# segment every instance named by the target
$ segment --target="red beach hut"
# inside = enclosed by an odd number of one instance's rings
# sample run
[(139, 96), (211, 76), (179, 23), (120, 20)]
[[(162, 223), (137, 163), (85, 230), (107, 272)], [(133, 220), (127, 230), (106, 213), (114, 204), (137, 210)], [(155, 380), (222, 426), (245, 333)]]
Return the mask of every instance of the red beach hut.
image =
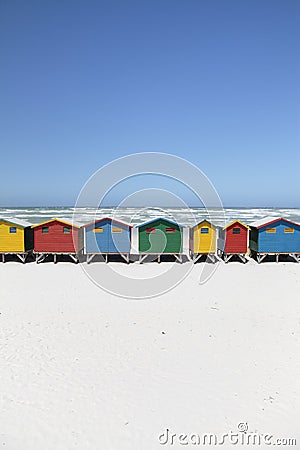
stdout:
[(79, 250), (79, 234), (80, 226), (76, 224), (72, 223), (67, 220), (55, 218), (32, 226), (34, 232), (34, 252), (36, 255), (36, 261), (41, 262), (47, 255), (52, 254), (54, 255), (54, 263), (57, 260), (56, 255), (68, 254), (74, 261), (78, 262), (77, 254)]
[(229, 261), (233, 255), (239, 256), (242, 261), (247, 262), (245, 257), (248, 252), (249, 244), (249, 233), (250, 227), (240, 221), (236, 220), (223, 228), (223, 239), (225, 239), (225, 242), (223, 242), (223, 248), (222, 252), (224, 257), (225, 262)]

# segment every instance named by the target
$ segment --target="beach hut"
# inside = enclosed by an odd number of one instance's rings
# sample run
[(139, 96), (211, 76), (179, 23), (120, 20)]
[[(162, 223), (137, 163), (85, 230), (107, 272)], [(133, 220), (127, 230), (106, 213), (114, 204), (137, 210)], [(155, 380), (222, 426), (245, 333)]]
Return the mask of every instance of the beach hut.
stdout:
[(72, 223), (69, 219), (55, 218), (32, 226), (34, 234), (34, 253), (36, 256), (36, 262), (42, 262), (47, 256), (52, 255), (55, 263), (57, 262), (57, 255), (67, 255), (76, 262), (78, 262), (78, 252), (81, 246), (80, 239), (80, 225)]
[(213, 263), (217, 260), (216, 255), (216, 247), (217, 231), (217, 227), (207, 220), (203, 220), (191, 228), (190, 229), (190, 253), (193, 260), (195, 262), (203, 256), (210, 259)]
[(138, 232), (138, 241), (140, 260), (141, 263), (149, 254), (157, 256), (159, 262), (162, 254), (173, 255), (180, 262), (182, 262), (183, 234), (183, 230), (184, 226), (180, 225), (173, 221), (163, 218), (156, 218), (137, 226)]
[(15, 255), (24, 263), (28, 255), (33, 249), (33, 235), (30, 223), (22, 220), (8, 219), (0, 218), (0, 251), (2, 262), (5, 262), (6, 255)]
[(128, 264), (131, 246), (131, 232), (132, 226), (124, 222), (107, 217), (94, 221), (83, 226), (84, 234), (84, 244), (83, 253), (87, 255), (87, 263), (91, 262), (94, 257), (100, 254), (104, 256), (107, 263), (108, 261), (108, 257), (113, 254), (121, 256)]
[(218, 251), (220, 255), (224, 257), (224, 261), (227, 263), (234, 255), (237, 255), (245, 264), (246, 260), (246, 256), (249, 250), (249, 235), (250, 227), (238, 220), (235, 220), (224, 227), (220, 232), (218, 242)]
[(300, 224), (294, 222), (284, 218), (267, 217), (251, 224), (250, 239), (250, 248), (251, 254), (257, 255), (257, 261), (260, 262), (268, 255), (275, 255), (277, 263), (279, 259), (279, 255), (291, 255), (296, 261), (300, 262)]

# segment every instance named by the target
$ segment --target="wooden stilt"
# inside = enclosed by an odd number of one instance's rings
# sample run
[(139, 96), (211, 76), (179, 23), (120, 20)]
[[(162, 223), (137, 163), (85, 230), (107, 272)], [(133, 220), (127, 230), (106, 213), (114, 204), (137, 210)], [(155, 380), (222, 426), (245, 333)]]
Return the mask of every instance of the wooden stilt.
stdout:
[(292, 253), (294, 254), (289, 254), (289, 256), (293, 258), (296, 262), (299, 262), (299, 255)]
[(139, 263), (142, 264), (145, 259), (146, 259), (148, 255), (146, 254), (142, 255), (144, 254), (140, 254), (139, 257)]
[(279, 254), (276, 254), (276, 263), (280, 262), (279, 261)]
[(95, 256), (95, 254), (88, 254), (87, 257), (87, 264), (90, 264)]
[(17, 256), (24, 265), (26, 258), (26, 256), (28, 255), (24, 254), (17, 254)]
[(239, 257), (241, 261), (245, 264), (247, 261), (246, 257), (244, 257), (246, 256), (242, 254), (238, 254)]
[(196, 263), (202, 256), (202, 254), (197, 254), (193, 255), (193, 262)]
[(2, 257), (2, 263), (5, 263), (5, 255), (3, 252)]
[(234, 255), (230, 254), (229, 255), (225, 253), (224, 254), (224, 259), (225, 263), (228, 263), (232, 257)]
[(180, 254), (176, 255), (178, 254), (174, 254), (175, 257), (177, 261), (178, 261), (181, 265), (183, 260), (182, 259), (182, 255)]
[(57, 262), (57, 255), (55, 252), (54, 257), (54, 264), (58, 263)]
[(214, 265), (216, 261), (215, 255), (213, 254), (208, 254), (208, 256), (210, 260)]
[(70, 258), (76, 263), (80, 262), (79, 261), (79, 259), (77, 255), (69, 254)]
[(36, 254), (36, 262), (37, 264), (42, 262), (46, 257), (48, 255), (44, 254)]
[(257, 260), (259, 264), (264, 260), (267, 255), (266, 254), (262, 254), (261, 256), (261, 254), (257, 254)]
[(127, 264), (129, 263), (129, 254), (124, 254), (120, 253), (120, 256), (124, 259)]

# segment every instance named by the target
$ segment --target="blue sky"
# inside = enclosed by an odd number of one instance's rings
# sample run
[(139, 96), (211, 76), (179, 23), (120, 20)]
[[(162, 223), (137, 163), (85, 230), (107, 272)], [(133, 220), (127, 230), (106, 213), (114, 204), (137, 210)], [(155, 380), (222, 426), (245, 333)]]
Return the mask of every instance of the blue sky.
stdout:
[[(300, 4), (299, 0), (205, 1), (199, 0), (103, 1), (63, 0), (59, 1), (3, 0), (0, 4), (0, 53), (1, 59), (0, 82), (0, 121), (1, 177), (0, 205), (72, 205), (83, 184), (99, 168), (113, 159), (132, 153), (150, 151), (171, 153), (187, 159), (198, 166), (213, 182), (225, 206), (300, 206), (300, 139), (299, 135), (300, 101)], [(143, 189), (143, 180), (139, 177), (132, 189)], [(118, 202), (122, 196), (121, 188), (111, 200)]]

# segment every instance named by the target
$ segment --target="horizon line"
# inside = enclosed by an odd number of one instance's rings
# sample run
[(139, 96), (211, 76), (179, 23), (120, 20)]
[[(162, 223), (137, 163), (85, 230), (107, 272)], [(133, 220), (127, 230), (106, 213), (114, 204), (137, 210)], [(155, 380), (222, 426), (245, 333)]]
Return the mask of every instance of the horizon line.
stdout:
[[(247, 206), (223, 205), (223, 208), (258, 209), (264, 208), (273, 209), (299, 209), (300, 206), (288, 206), (284, 205), (276, 206), (265, 205)], [(6, 205), (4, 206), (0, 206), (0, 209), (8, 208), (15, 209), (23, 209), (27, 208), (31, 209), (44, 208), (75, 208), (76, 205), (30, 205), (18, 206)], [(187, 205), (186, 207), (180, 206), (165, 205), (161, 206), (155, 205), (150, 205), (145, 207), (148, 208), (168, 208), (189, 209), (187, 208), (204, 209), (211, 208), (218, 209), (222, 209), (222, 207), (216, 206), (205, 206)], [(104, 206), (98, 207), (99, 209), (106, 209), (116, 208), (120, 209), (137, 208), (145, 208), (144, 206), (138, 205), (124, 206), (112, 205)], [(97, 207), (92, 205), (84, 205), (76, 208), (80, 209), (83, 208), (97, 208)]]

